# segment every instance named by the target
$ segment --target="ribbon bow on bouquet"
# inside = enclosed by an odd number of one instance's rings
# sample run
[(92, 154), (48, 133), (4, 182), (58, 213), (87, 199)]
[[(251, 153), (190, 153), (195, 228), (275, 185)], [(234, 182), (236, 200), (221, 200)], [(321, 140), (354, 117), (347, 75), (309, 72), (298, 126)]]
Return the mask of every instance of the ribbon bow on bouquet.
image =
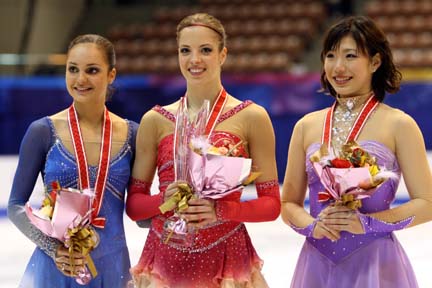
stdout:
[(57, 182), (52, 183), (53, 189), (43, 201), (41, 209), (37, 210), (33, 210), (29, 203), (26, 203), (25, 210), (28, 217), (33, 225), (34, 225), (46, 235), (57, 239), (64, 243), (65, 247), (69, 248), (69, 253), (71, 260), (71, 265), (73, 269), (73, 253), (76, 252), (80, 253), (86, 257), (87, 265), (83, 271), (78, 271), (78, 276), (75, 278), (78, 284), (86, 284), (93, 278), (97, 276), (97, 271), (89, 253), (99, 244), (99, 237), (97, 233), (90, 224), (92, 208), (92, 201), (94, 197), (94, 193), (91, 189), (86, 189), (82, 191), (70, 188), (60, 188)]
[(352, 209), (358, 209), (362, 205), (361, 200), (370, 197), (383, 182), (390, 178), (397, 177), (396, 173), (384, 169), (379, 167), (374, 157), (372, 157), (355, 142), (351, 141), (342, 147), (341, 154), (337, 157), (329, 153), (326, 145), (322, 145), (318, 151), (312, 155), (310, 159), (314, 169), (319, 177), (321, 182), (326, 190), (318, 193), (318, 201), (321, 202), (333, 201), (337, 205), (341, 205), (346, 206)]

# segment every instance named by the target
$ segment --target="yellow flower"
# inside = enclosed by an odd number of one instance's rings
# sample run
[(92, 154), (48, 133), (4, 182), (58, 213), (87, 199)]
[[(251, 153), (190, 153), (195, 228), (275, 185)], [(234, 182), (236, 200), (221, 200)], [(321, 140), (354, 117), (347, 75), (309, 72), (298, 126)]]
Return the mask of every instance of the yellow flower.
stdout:
[(379, 170), (379, 168), (375, 163), (373, 166), (372, 164), (369, 168), (369, 171), (371, 175), (372, 176), (376, 176), (374, 175), (378, 174)]

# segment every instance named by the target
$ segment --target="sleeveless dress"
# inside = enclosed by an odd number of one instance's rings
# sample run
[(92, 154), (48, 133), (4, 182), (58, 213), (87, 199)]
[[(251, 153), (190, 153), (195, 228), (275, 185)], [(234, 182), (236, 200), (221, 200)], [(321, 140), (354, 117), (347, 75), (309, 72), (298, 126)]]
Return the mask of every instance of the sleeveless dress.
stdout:
[[(323, 288), (343, 288), (347, 287), (362, 288), (403, 288), (418, 287), (414, 273), (408, 258), (396, 237), (393, 233), (372, 233), (356, 235), (342, 230), (340, 240), (333, 242), (328, 239), (318, 239), (307, 237), (300, 254), (294, 274), (291, 286), (297, 288), (303, 287), (312, 288), (316, 287)], [(370, 198), (362, 200), (362, 206), (359, 211), (366, 214), (389, 209), (391, 204), (394, 200), (400, 178), (400, 169), (395, 155), (384, 145), (375, 141), (358, 141), (359, 145), (371, 155), (376, 157), (378, 165), (398, 174), (399, 178), (395, 179), (389, 179), (385, 182), (374, 192)], [(307, 151), (306, 170), (308, 177), (310, 208), (310, 214), (315, 218), (329, 203), (318, 202), (318, 192), (325, 190), (309, 159), (312, 154), (319, 149), (321, 144), (315, 143), (310, 146)]]
[[(37, 247), (30, 259), (19, 287), (34, 287), (43, 288), (48, 287), (52, 288), (59, 287), (126, 287), (131, 278), (129, 273), (130, 265), (129, 254), (126, 244), (123, 221), (125, 192), (129, 179), (134, 155), (135, 139), (137, 124), (133, 122), (128, 122), (128, 135), (124, 145), (116, 155), (111, 157), (106, 187), (99, 216), (106, 218), (105, 228), (101, 229), (95, 228), (100, 237), (100, 244), (90, 253), (99, 274), (86, 285), (79, 285), (74, 278), (63, 275), (57, 268), (53, 259)], [(53, 144), (46, 155), (45, 165), (42, 172), (45, 186), (58, 180), (62, 187), (78, 187), (78, 180), (77, 167), (74, 156), (66, 149), (57, 135), (49, 117), (39, 120), (41, 125), (49, 125)], [(90, 187), (94, 187), (98, 170), (98, 166), (89, 166)], [(12, 191), (14, 198), (19, 199), (19, 191)], [(21, 199), (23, 204), (29, 199)]]
[[(215, 287), (267, 287), (264, 279), (261, 274), (262, 262), (255, 250), (244, 224), (236, 221), (219, 221), (199, 230), (194, 234), (195, 238), (192, 247), (187, 248), (173, 243), (164, 244), (161, 238), (163, 231), (163, 225), (170, 213), (153, 217), (148, 236), (138, 264), (130, 270), (138, 287), (210, 288)], [(173, 135), (171, 134), (161, 140), (158, 147), (157, 165), (161, 191), (165, 190), (168, 184), (172, 183), (174, 179), (173, 152)], [(234, 144), (240, 141), (239, 137), (228, 132), (214, 131), (210, 138), (210, 142), (215, 146), (223, 140), (229, 141)], [(220, 117), (218, 123), (230, 117), (249, 105), (251, 101), (246, 101)], [(153, 109), (175, 123), (175, 116), (158, 105)], [(235, 201), (240, 201), (241, 192), (235, 192), (223, 198)], [(240, 147), (241, 152), (246, 158), (244, 147)]]

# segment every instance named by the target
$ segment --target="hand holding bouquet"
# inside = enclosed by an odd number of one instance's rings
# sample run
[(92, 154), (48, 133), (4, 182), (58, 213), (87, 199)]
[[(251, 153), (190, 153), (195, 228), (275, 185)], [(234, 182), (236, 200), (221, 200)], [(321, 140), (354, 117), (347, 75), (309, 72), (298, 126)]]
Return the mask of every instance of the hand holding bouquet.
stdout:
[[(178, 192), (173, 195), (159, 207), (162, 213), (172, 210), (179, 212), (188, 207), (188, 200), (193, 197), (209, 199), (218, 199), (237, 191), (241, 191), (242, 187), (252, 182), (260, 173), (251, 173), (252, 159), (239, 156), (239, 148), (242, 142), (234, 143), (229, 139), (224, 139), (215, 145), (210, 144), (206, 130), (209, 107), (207, 99), (193, 123), (188, 122), (186, 108), (181, 101), (176, 118), (176, 127), (174, 143), (174, 156), (176, 181), (184, 181), (184, 187), (179, 184)], [(175, 214), (166, 221), (164, 242), (166, 243), (172, 239), (177, 240), (188, 238), (194, 231), (188, 231), (188, 226), (184, 219)], [(187, 240), (182, 243), (188, 247), (193, 244)]]
[(335, 205), (341, 205), (346, 206), (352, 209), (357, 209), (361, 207), (361, 200), (370, 197), (375, 191), (379, 185), (389, 178), (398, 176), (394, 173), (378, 166), (375, 158), (371, 156), (354, 141), (350, 141), (342, 147), (342, 150), (338, 156), (329, 153), (326, 145), (322, 145), (318, 151), (312, 155), (310, 159), (317, 174), (326, 191), (319, 192), (318, 199), (320, 202), (333, 201)]
[[(61, 188), (57, 182), (53, 182), (51, 192), (46, 192), (46, 196), (42, 203), (42, 207), (38, 210), (32, 209), (28, 202), (26, 205), (26, 213), (32, 223), (46, 235), (57, 239), (63, 242), (69, 253), (70, 264), (70, 272), (75, 271), (73, 258), (76, 253), (83, 255), (87, 261), (87, 267), (79, 271), (76, 280), (79, 284), (85, 284), (89, 282), (92, 276), (96, 278), (97, 272), (93, 262), (89, 254), (99, 243), (99, 238), (95, 230), (90, 224), (90, 220), (92, 208), (92, 201), (94, 194), (91, 190), (87, 189), (83, 191), (69, 188)], [(64, 270), (64, 265), (61, 269)]]

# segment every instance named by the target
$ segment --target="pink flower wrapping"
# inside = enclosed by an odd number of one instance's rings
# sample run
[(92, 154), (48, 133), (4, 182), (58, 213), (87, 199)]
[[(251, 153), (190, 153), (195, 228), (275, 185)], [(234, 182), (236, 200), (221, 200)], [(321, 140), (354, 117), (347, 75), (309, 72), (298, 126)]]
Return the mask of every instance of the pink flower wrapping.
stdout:
[(26, 205), (26, 213), (32, 223), (45, 234), (64, 242), (68, 228), (72, 228), (75, 227), (90, 217), (91, 206), (94, 195), (92, 191), (88, 190), (81, 192), (75, 189), (63, 189), (59, 191), (54, 208), (52, 219), (45, 217), (36, 211), (33, 210), (28, 202)]
[[(94, 196), (94, 192), (88, 188), (83, 191), (70, 188), (64, 188), (56, 191), (55, 203), (50, 203), (54, 205), (54, 209), (51, 216), (45, 214), (46, 212), (42, 211), (46, 206), (38, 210), (33, 210), (29, 203), (26, 203), (25, 210), (30, 221), (34, 225), (46, 235), (57, 239), (64, 243), (65, 247), (69, 249), (70, 257), (72, 257), (74, 251), (82, 254), (87, 260), (87, 266), (78, 271), (78, 276), (75, 277), (76, 282), (80, 284), (86, 284), (93, 278), (97, 276), (97, 272), (93, 262), (89, 254), (99, 243), (99, 238), (95, 230), (90, 224), (92, 207), (92, 203)], [(73, 260), (70, 266), (74, 267)]]
[(201, 155), (191, 150), (188, 154), (188, 161), (187, 165), (189, 172), (190, 183), (196, 195), (202, 198), (219, 199), (233, 192), (238, 191), (243, 187), (242, 184), (244, 180), (248, 177), (251, 171), (252, 160), (250, 158), (232, 157), (207, 153)]
[(375, 157), (372, 157), (353, 140), (344, 145), (337, 158), (334, 152), (328, 150), (326, 145), (322, 145), (310, 158), (314, 169), (326, 191), (318, 192), (318, 201), (323, 202), (330, 201), (334, 201), (336, 205), (343, 205), (351, 208), (356, 209), (361, 207), (361, 200), (370, 197), (383, 182), (390, 178), (397, 177), (395, 173), (378, 166)]
[(375, 192), (376, 188), (366, 189), (359, 188), (365, 183), (371, 182), (371, 176), (368, 167), (337, 168), (333, 168), (328, 166), (322, 167), (320, 163), (314, 162), (313, 166), (323, 185), (332, 198), (336, 200), (342, 200), (343, 195), (350, 194), (355, 195), (355, 199), (362, 199), (370, 197), (371, 194)]

